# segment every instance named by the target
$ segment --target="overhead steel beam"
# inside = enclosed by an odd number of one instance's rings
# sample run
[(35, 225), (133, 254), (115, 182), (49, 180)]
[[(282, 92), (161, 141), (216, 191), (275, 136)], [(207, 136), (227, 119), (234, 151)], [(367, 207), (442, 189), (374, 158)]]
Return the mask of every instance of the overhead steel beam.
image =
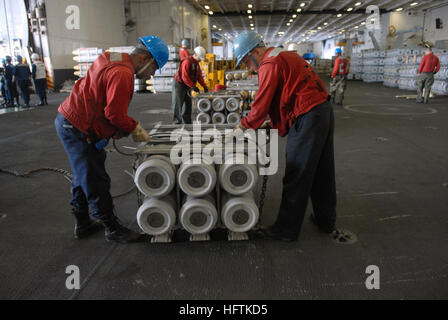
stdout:
[[(277, 28), (273, 35), (271, 35), (271, 42), (274, 38), (278, 33), (281, 28), (282, 28), (289, 13), (290, 9), (295, 1), (296, 0), (291, 0), (288, 6), (288, 9), (285, 14), (281, 22)], [(286, 35), (286, 32), (285, 33)]]
[[(291, 30), (300, 19), (299, 20), (299, 16), (302, 14), (300, 13), (293, 13), (298, 15), (294, 20), (291, 26), (286, 30), (284, 35), (278, 40), (282, 42), (285, 37), (289, 39), (289, 33)], [(313, 0), (311, 0), (308, 5), (308, 8), (311, 7)], [(306, 9), (304, 7), (302, 11)]]
[[(356, 15), (365, 14), (365, 10), (361, 9), (357, 9), (350, 12), (342, 12), (337, 10), (331, 9), (326, 9), (321, 11), (319, 10), (309, 10), (300, 12), (300, 14), (305, 15), (327, 14), (336, 15), (342, 13), (352, 15)], [(261, 15), (259, 16), (274, 15), (281, 15), (290, 14), (294, 12), (293, 10), (288, 12), (284, 10), (276, 10), (274, 11), (258, 11), (251, 14), (254, 16)], [(224, 16), (238, 16), (242, 14), (239, 12), (228, 12), (224, 13), (216, 13), (213, 15), (219, 17)], [(390, 11), (384, 9), (380, 9), (380, 13), (386, 13)]]
[[(220, 0), (213, 0), (213, 1), (219, 8), (221, 12), (221, 13), (225, 13), (226, 9), (225, 8), (219, 1)], [(231, 28), (233, 33), (235, 33), (234, 25), (233, 24), (231, 20), (232, 19), (228, 19), (230, 18), (226, 16), (225, 18), (228, 23), (229, 24)]]

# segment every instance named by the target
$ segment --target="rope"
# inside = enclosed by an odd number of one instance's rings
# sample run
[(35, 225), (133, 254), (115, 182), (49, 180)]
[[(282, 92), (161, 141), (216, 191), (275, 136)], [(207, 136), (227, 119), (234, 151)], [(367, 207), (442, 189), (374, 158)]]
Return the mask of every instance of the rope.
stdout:
[[(26, 178), (30, 178), (30, 176), (36, 173), (44, 171), (56, 172), (57, 173), (63, 174), (66, 179), (71, 183), (72, 183), (72, 178), (73, 178), (71, 173), (63, 169), (47, 167), (43, 168), (40, 168), (31, 170), (25, 173), (20, 173), (16, 171), (9, 170), (3, 169), (0, 168), (0, 173), (2, 173), (12, 175), (16, 177)], [(111, 197), (116, 198), (122, 197), (128, 194), (129, 194), (135, 190), (136, 186), (134, 185), (132, 188), (127, 191), (117, 195)]]

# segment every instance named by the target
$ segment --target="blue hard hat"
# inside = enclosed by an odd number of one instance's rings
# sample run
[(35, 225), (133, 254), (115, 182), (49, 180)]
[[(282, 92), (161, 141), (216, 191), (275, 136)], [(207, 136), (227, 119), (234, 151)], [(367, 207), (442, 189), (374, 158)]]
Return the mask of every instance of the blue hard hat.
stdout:
[(311, 60), (315, 58), (315, 57), (314, 53), (304, 53), (302, 57), (303, 59), (307, 60)]
[(6, 60), (4, 58), (0, 61), (4, 64), (6, 64)]
[(251, 31), (247, 31), (240, 34), (236, 39), (234, 43), (233, 52), (237, 59), (236, 65), (238, 66), (247, 54), (253, 50), (257, 46), (263, 42), (262, 36), (255, 32)]
[(182, 39), (182, 45), (187, 46), (188, 44), (188, 40), (184, 39), (183, 41)]
[(23, 59), (21, 55), (17, 55), (16, 58), (19, 63), (23, 63), (22, 62)]
[(335, 54), (342, 54), (342, 49), (340, 48), (336, 48), (335, 50)]
[(156, 36), (144, 36), (139, 38), (140, 43), (144, 44), (151, 54), (156, 61), (158, 66), (158, 69), (160, 69), (165, 65), (168, 60), (169, 56), (169, 51), (167, 46), (165, 42), (160, 38)]
[(11, 62), (12, 61), (12, 57), (10, 56), (5, 56), (5, 60), (8, 62)]

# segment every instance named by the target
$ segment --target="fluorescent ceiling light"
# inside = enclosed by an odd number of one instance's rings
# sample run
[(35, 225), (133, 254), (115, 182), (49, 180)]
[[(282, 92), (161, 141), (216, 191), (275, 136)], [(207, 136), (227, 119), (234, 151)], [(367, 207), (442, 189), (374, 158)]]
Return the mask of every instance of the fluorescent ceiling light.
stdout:
[(306, 3), (303, 2), (299, 5), (302, 7), (306, 6)]
[(410, 6), (414, 6), (418, 5), (418, 2), (413, 2), (415, 3), (411, 3)]
[(210, 6), (206, 5), (203, 7), (207, 10), (211, 9), (210, 8)]
[(360, 2), (358, 2), (354, 4), (356, 5), (354, 6), (359, 6), (363, 3)]
[(399, 12), (403, 10), (403, 8), (400, 8), (396, 9), (397, 12)]
[(213, 11), (211, 11), (207, 12), (211, 15), (213, 15)]

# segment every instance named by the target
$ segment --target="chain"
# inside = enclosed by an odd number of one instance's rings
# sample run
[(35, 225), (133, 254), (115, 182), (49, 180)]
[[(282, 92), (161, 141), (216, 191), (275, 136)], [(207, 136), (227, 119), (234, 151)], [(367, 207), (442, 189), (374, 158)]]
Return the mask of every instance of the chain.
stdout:
[(270, 176), (266, 175), (264, 176), (263, 177), (263, 182), (261, 190), (260, 198), (259, 203), (259, 216), (261, 217), (264, 205), (264, 202), (266, 195), (267, 186), (268, 178)]

